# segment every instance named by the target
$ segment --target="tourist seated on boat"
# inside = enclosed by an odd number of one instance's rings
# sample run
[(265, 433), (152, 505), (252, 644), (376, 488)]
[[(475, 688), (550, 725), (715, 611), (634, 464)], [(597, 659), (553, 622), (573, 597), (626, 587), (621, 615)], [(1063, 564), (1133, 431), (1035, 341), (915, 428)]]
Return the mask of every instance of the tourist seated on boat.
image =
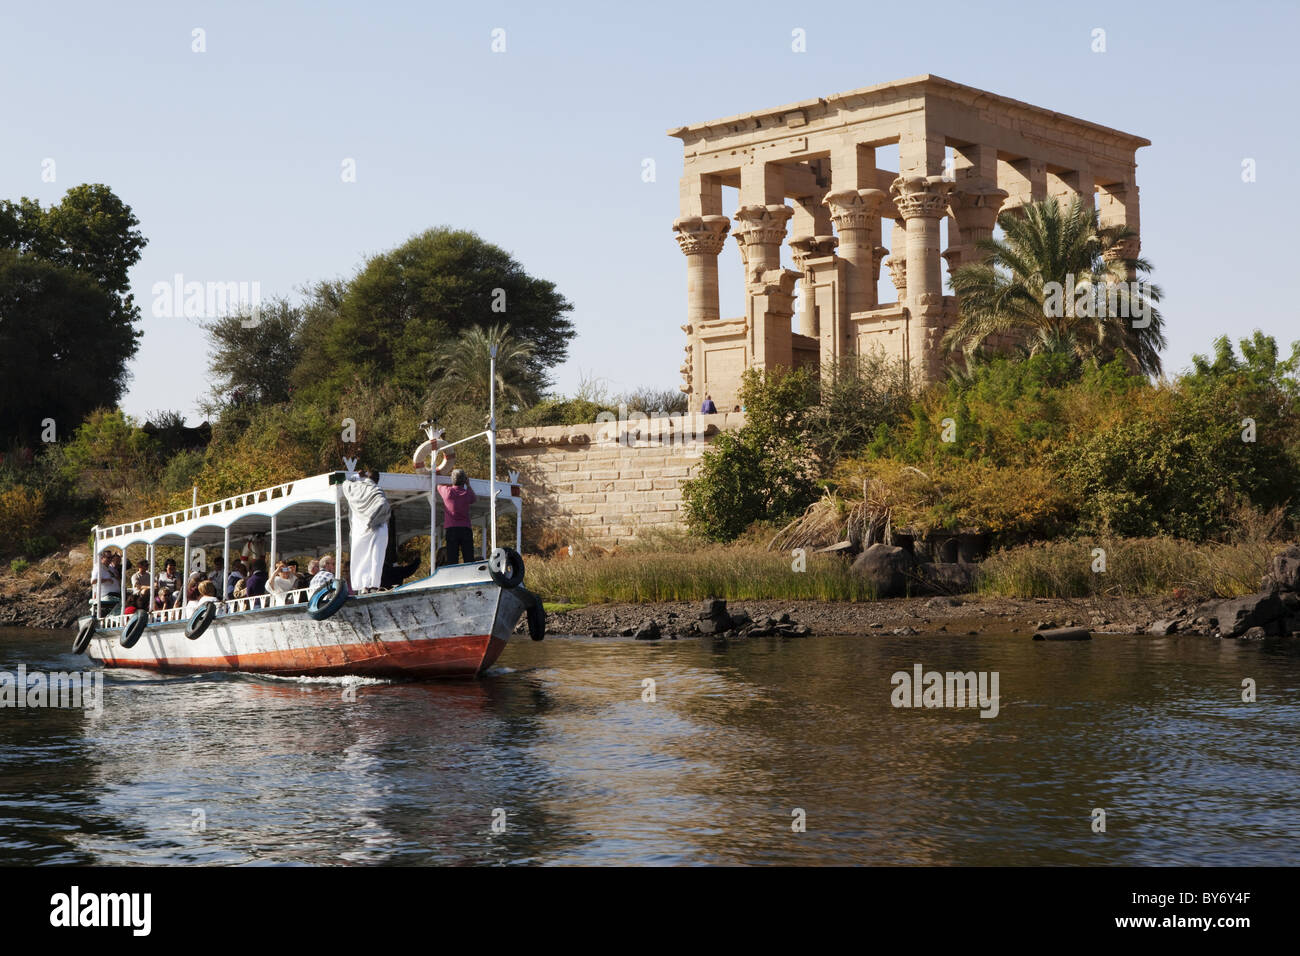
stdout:
[(91, 601), (95, 600), (97, 583), (100, 603), (106, 605), (120, 601), (121, 589), (120, 574), (114, 566), (115, 552), (105, 551), (101, 553), (99, 562), (92, 571), (91, 578)]
[(137, 567), (136, 571), (131, 577), (130, 583), (133, 588), (144, 588), (147, 592), (151, 580), (148, 561), (142, 559)]
[(177, 573), (177, 566), (175, 560), (171, 559), (167, 559), (164, 565), (164, 569), (159, 573), (156, 583), (159, 588), (166, 587), (174, 591), (178, 588), (180, 582)]
[(291, 572), (291, 579), (294, 583), (294, 589), (302, 589), (307, 587), (310, 581), (310, 576), (304, 575), (299, 568), (299, 563), (297, 559), (292, 559), (286, 563)]
[(334, 579), (335, 575), (335, 561), (333, 555), (325, 555), (320, 561), (320, 568), (310, 581), (309, 588), (313, 593)]
[(201, 571), (196, 570), (190, 573), (186, 588), (185, 598), (186, 604), (198, 600), (199, 588), (200, 583), (206, 579)]
[(183, 614), (188, 618), (204, 603), (218, 603), (216, 586), (209, 580), (202, 580), (198, 586), (198, 597), (186, 604)]
[(124, 601), (123, 615), (130, 615), (141, 609), (146, 609), (149, 605), (149, 587), (133, 588), (128, 594)]
[(176, 603), (175, 599), (176, 595), (172, 588), (163, 586), (155, 589), (154, 600), (154, 610), (166, 610), (172, 608)]
[(275, 574), (267, 584), (268, 589), (275, 599), (275, 603), (280, 604), (285, 603), (286, 595), (297, 589), (297, 578), (289, 562), (280, 561)]
[(264, 559), (258, 558), (253, 561), (251, 571), (248, 576), (246, 586), (246, 594), (250, 597), (262, 596), (266, 594), (267, 576), (267, 566)]
[(242, 593), (236, 594), (236, 587), (241, 591), (245, 588), (246, 568), (241, 560), (236, 559), (232, 564), (230, 572), (226, 580), (226, 590), (225, 595), (227, 599), (235, 597), (243, 597)]
[(301, 587), (310, 587), (312, 581), (318, 573), (320, 569), (320, 563), (318, 559), (312, 558), (308, 564), (304, 582), (301, 585)]
[(213, 582), (215, 588), (219, 591), (223, 588), (225, 580), (224, 569), (224, 562), (222, 557), (217, 557), (214, 562), (213, 569), (207, 578)]

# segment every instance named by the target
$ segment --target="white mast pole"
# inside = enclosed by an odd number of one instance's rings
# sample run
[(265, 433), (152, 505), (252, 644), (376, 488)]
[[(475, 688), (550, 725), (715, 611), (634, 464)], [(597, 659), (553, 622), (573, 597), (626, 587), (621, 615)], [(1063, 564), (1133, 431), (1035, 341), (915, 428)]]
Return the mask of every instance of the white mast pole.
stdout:
[(497, 496), (496, 479), (496, 431), (495, 408), (495, 365), (497, 353), (497, 346), (494, 342), (490, 347), (490, 403), (489, 436), (490, 463), (489, 467), (490, 497), (490, 530), (491, 552), (495, 552), (497, 548), (496, 503)]

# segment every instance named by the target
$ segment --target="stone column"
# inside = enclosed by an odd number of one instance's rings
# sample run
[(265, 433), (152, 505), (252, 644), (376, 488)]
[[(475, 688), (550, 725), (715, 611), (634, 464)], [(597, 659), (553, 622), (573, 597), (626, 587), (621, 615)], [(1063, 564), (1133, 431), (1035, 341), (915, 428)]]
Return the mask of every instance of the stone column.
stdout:
[(780, 268), (780, 249), (785, 237), (787, 223), (794, 211), (785, 204), (764, 205), (749, 205), (740, 207), (734, 217), (738, 224), (733, 234), (740, 247), (741, 255), (746, 267), (746, 284), (760, 280), (763, 272)]
[(979, 241), (991, 239), (999, 211), (1009, 195), (1006, 191), (998, 188), (994, 182), (972, 180), (964, 181), (959, 180), (950, 198), (950, 205), (958, 232), (958, 238), (950, 237), (950, 249), (944, 254), (948, 261), (951, 273), (961, 266), (982, 260), (984, 254), (978, 247)]
[(730, 225), (729, 218), (719, 215), (682, 217), (672, 224), (679, 246), (687, 258), (687, 323), (681, 327), (687, 333), (686, 360), (680, 369), (684, 380), (680, 390), (687, 392), (693, 402), (693, 383), (696, 353), (699, 345), (699, 328), (702, 323), (717, 320), (720, 316), (717, 257), (725, 242)]
[[(1138, 257), (1140, 250), (1138, 187), (1133, 182), (1104, 185), (1100, 187), (1099, 223), (1102, 228), (1124, 227), (1133, 233), (1103, 254), (1105, 261), (1111, 263), (1130, 261)], [(1136, 268), (1130, 267), (1125, 270), (1126, 281), (1136, 281)]]
[(815, 288), (819, 277), (813, 263), (833, 262), (839, 239), (832, 235), (806, 235), (793, 238), (790, 243), (793, 257), (797, 269), (802, 275), (800, 294), (801, 311), (799, 325), (799, 334), (812, 337), (819, 337), (820, 327)]
[(935, 380), (941, 373), (943, 364), (940, 345), (944, 329), (943, 281), (940, 251), (940, 222), (947, 214), (948, 199), (954, 185), (939, 175), (924, 176), (901, 176), (890, 186), (900, 217), (906, 222), (906, 304), (908, 319), (903, 352), (922, 383)]
[(942, 309), (942, 273), (940, 253), (940, 222), (947, 214), (948, 199), (954, 185), (937, 175), (927, 176), (898, 177), (890, 187), (901, 218), (906, 222), (907, 304), (914, 318), (928, 314), (938, 314)]
[(680, 218), (672, 224), (680, 248), (687, 258), (688, 282), (687, 318), (690, 324), (717, 320), (720, 315), (717, 258), (723, 247), (731, 224), (725, 215)]
[(828, 195), (825, 201), (840, 239), (839, 255), (845, 262), (845, 316), (875, 308), (877, 304), (875, 249), (880, 217), (889, 200), (882, 190), (870, 188), (837, 191)]
[(906, 258), (907, 236), (906, 223), (901, 219), (895, 219), (892, 226), (890, 256), (883, 262), (888, 268), (897, 293), (897, 301), (900, 306), (906, 304)]
[(733, 234), (739, 244), (745, 267), (751, 365), (757, 368), (793, 367), (792, 325), (794, 285), (800, 274), (780, 267), (780, 251), (793, 210), (784, 204), (743, 205), (734, 216), (738, 224)]

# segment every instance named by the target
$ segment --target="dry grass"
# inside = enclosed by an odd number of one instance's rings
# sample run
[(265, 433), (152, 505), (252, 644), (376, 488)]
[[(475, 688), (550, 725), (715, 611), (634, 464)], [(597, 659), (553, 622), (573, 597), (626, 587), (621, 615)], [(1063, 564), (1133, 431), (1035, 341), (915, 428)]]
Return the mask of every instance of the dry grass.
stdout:
[[(982, 593), (1008, 597), (1148, 597), (1183, 590), (1190, 598), (1229, 597), (1255, 592), (1266, 572), (1274, 547), (1257, 541), (1199, 544), (1171, 538), (1115, 539), (1081, 538), (1026, 545), (998, 552), (983, 562), (979, 586)], [(1105, 573), (1093, 572), (1096, 548), (1105, 549)]]
[(630, 550), (607, 556), (537, 559), (528, 560), (528, 586), (549, 601), (588, 603), (686, 601), (715, 597), (731, 600), (786, 600), (865, 601), (874, 599), (874, 591), (838, 558), (808, 555), (806, 572), (793, 571), (790, 554), (773, 554), (760, 547), (706, 545), (683, 552)]

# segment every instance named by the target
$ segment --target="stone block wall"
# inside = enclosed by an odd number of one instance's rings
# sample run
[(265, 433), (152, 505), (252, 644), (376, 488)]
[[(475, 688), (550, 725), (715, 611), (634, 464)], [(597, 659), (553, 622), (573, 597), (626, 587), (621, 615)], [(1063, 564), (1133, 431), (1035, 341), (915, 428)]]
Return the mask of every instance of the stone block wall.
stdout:
[(606, 547), (626, 543), (648, 530), (685, 527), (680, 483), (695, 474), (704, 449), (721, 432), (741, 427), (745, 414), (733, 412), (710, 415), (688, 414), (667, 419), (647, 419), (633, 415), (627, 419), (572, 426), (554, 426), (500, 431), (498, 438), (498, 455), (502, 468), (518, 473), (524, 496), (524, 543), (527, 548), (537, 547), (541, 539), (579, 541)]

